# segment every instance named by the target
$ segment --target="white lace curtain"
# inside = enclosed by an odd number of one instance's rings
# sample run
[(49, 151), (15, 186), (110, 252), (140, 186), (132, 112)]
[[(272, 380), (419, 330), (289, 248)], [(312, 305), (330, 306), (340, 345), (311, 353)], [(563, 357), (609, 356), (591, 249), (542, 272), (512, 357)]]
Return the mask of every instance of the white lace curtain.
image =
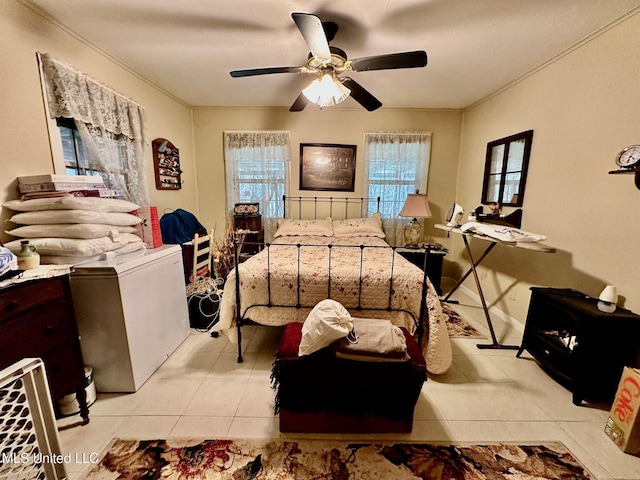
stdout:
[(283, 216), (283, 206), (282, 195), (289, 195), (290, 141), (289, 131), (226, 131), (224, 135), (225, 149), (226, 193), (227, 213), (231, 215), (235, 203), (244, 202), (259, 202), (266, 242), (271, 241), (277, 228), (277, 218)]
[(364, 191), (371, 197), (381, 196), (381, 211), (387, 242), (393, 245), (405, 245), (403, 229), (408, 220), (398, 215), (409, 193), (426, 193), (430, 156), (431, 132), (389, 132), (387, 133), (365, 133), (364, 178)]
[(147, 143), (145, 128), (145, 111), (141, 106), (109, 88), (102, 85), (72, 67), (65, 65), (46, 54), (41, 54), (48, 104), (51, 118), (73, 118), (79, 135), (85, 147), (89, 168), (99, 172), (103, 178), (107, 188), (124, 190), (127, 200), (142, 205), (149, 205), (149, 195), (146, 174), (145, 147)]

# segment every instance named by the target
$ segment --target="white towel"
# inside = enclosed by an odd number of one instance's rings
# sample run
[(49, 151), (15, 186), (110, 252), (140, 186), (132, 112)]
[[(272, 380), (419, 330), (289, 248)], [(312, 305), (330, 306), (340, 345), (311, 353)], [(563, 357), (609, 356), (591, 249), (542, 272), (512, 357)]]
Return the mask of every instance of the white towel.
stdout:
[(512, 242), (516, 243), (525, 242), (537, 242), (545, 240), (547, 236), (524, 231), (513, 227), (476, 222), (468, 222), (460, 227), (461, 231), (465, 232), (469, 231), (473, 233), (478, 233), (505, 242)]

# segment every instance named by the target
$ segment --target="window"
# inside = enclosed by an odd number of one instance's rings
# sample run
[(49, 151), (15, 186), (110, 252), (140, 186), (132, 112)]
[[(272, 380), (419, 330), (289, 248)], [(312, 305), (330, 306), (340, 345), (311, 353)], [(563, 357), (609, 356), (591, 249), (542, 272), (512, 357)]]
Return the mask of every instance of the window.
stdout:
[(268, 217), (275, 217), (282, 216), (282, 202), (278, 201), (285, 193), (284, 187), (287, 181), (284, 158), (272, 158), (255, 161), (258, 154), (256, 147), (243, 147), (238, 153), (240, 157), (237, 171), (238, 193), (237, 202), (246, 202), (259, 201), (261, 205), (261, 212)]
[(262, 216), (266, 239), (270, 240), (275, 232), (277, 218), (283, 216), (283, 195), (288, 195), (289, 189), (290, 138), (288, 132), (225, 132), (225, 152), (227, 211), (232, 212), (235, 203), (246, 202), (259, 202)]
[(65, 174), (70, 175), (99, 175), (99, 172), (90, 168), (83, 142), (72, 119), (60, 117), (56, 119), (56, 123), (59, 128), (62, 142), (65, 170)]
[(490, 142), (487, 145), (483, 186), (481, 203), (485, 204), (496, 203), (502, 206), (522, 207), (523, 203), (524, 191), (532, 142), (533, 130), (521, 133)]
[[(410, 133), (400, 132), (398, 133), (365, 133), (365, 186), (364, 191), (368, 197), (381, 197), (380, 209), (388, 241), (392, 244), (403, 244), (402, 231), (403, 224), (400, 220), (399, 213), (409, 193), (421, 192), (426, 194), (426, 189), (430, 156), (430, 146), (431, 134), (427, 132)], [(368, 212), (370, 214), (374, 213), (376, 207), (375, 202), (370, 202)]]
[(142, 206), (150, 204), (145, 163), (145, 111), (140, 105), (92, 79), (73, 68), (53, 59), (46, 54), (39, 54), (41, 63), (49, 118), (55, 119), (61, 136), (65, 174), (101, 175), (107, 188), (123, 191), (126, 199)]

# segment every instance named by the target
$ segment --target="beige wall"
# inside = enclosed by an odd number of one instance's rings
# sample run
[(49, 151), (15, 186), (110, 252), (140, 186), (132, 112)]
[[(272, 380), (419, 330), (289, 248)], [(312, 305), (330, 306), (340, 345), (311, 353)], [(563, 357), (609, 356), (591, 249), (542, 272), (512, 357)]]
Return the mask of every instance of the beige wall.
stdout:
[(365, 132), (388, 131), (432, 131), (431, 163), (428, 184), (428, 195), (433, 217), (426, 220), (426, 234), (442, 242), (448, 241), (430, 226), (441, 221), (450, 203), (454, 201), (461, 114), (458, 110), (406, 110), (382, 109), (376, 112), (368, 112), (361, 108), (347, 108), (321, 109), (308, 107), (303, 112), (292, 113), (285, 109), (256, 109), (202, 108), (194, 110), (196, 153), (198, 160), (198, 181), (201, 221), (209, 228), (215, 228), (221, 233), (225, 222), (224, 203), (225, 182), (224, 178), (223, 135), (224, 130), (287, 130), (291, 132), (291, 175), (292, 195), (345, 196), (341, 193), (299, 191), (299, 143), (330, 143), (357, 144), (356, 190), (351, 196), (362, 196), (362, 170)]
[[(547, 235), (547, 243), (558, 248), (555, 254), (543, 254), (500, 246), (485, 260), (481, 275), (488, 301), (520, 321), (525, 321), (531, 285), (575, 288), (596, 297), (606, 284), (616, 285), (628, 308), (640, 313), (640, 217), (638, 210), (640, 191), (635, 187), (633, 175), (608, 175), (607, 171), (615, 169), (614, 158), (623, 147), (640, 142), (640, 90), (637, 83), (640, 70), (640, 15), (635, 15), (604, 32), (510, 88), (464, 113), (460, 153), (460, 173), (457, 198), (467, 212), (480, 204), (484, 159), (487, 142), (533, 128), (534, 135), (523, 209), (522, 229)], [(466, 264), (466, 258), (459, 240), (448, 259)], [(483, 241), (474, 241), (474, 251), (482, 248)], [(474, 292), (475, 288), (468, 279), (466, 285)]]
[[(172, 98), (132, 73), (121, 65), (14, 0), (3, 0), (0, 4), (0, 111), (3, 127), (0, 131), (0, 142), (3, 152), (0, 156), (0, 202), (18, 197), (16, 176), (54, 173), (37, 63), (36, 52), (47, 52), (60, 61), (67, 63), (144, 106), (147, 112), (149, 141), (158, 137), (168, 138), (179, 148), (185, 188), (178, 191), (156, 191), (155, 186), (150, 146), (147, 152), (148, 167), (146, 172), (150, 182), (151, 203), (160, 209), (180, 207), (195, 212), (197, 208), (196, 174), (190, 108)], [(3, 209), (2, 220), (10, 217), (9, 212)]]

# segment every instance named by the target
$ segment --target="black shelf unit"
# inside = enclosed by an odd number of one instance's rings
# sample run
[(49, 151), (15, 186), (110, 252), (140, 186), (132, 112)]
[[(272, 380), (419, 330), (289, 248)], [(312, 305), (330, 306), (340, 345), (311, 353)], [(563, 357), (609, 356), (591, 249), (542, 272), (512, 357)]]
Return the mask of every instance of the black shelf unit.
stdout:
[[(443, 262), (447, 252), (447, 249), (430, 249), (426, 267), (428, 276), (437, 292), (438, 295), (442, 295), (441, 282)], [(397, 247), (396, 252), (415, 265), (422, 269), (424, 265), (427, 248), (423, 247), (414, 249), (403, 247)]]

